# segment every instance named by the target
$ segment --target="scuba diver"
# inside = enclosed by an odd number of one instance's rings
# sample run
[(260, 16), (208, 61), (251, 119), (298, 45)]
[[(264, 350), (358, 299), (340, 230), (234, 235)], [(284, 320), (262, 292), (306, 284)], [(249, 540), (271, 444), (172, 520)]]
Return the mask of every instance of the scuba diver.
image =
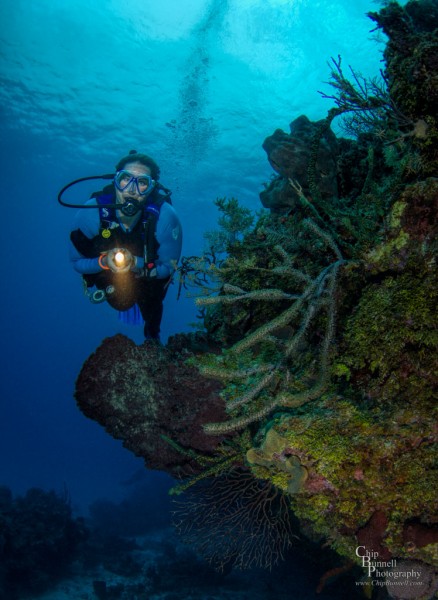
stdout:
[[(77, 214), (71, 234), (70, 257), (75, 270), (83, 276), (87, 294), (95, 304), (104, 301), (120, 312), (121, 318), (129, 322), (135, 322), (134, 314), (140, 311), (144, 324), (145, 339), (159, 340), (164, 298), (181, 254), (182, 232), (180, 221), (170, 201), (170, 191), (158, 182), (160, 170), (155, 161), (147, 155), (132, 151), (118, 161), (115, 175), (105, 175), (80, 179), (68, 184), (59, 194), (58, 199), (63, 206), (78, 207), (62, 201), (62, 194), (70, 186), (87, 179), (112, 179), (111, 183), (93, 195)], [(93, 207), (97, 210), (84, 210)]]

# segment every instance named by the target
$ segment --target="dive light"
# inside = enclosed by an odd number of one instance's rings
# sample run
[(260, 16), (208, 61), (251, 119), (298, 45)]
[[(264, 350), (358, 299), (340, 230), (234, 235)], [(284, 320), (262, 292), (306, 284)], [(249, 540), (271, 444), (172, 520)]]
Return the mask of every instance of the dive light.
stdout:
[(131, 267), (133, 263), (133, 259), (131, 254), (128, 250), (121, 248), (116, 248), (107, 254), (106, 255), (106, 259), (107, 265), (113, 272), (118, 273), (124, 273), (128, 271)]
[(120, 251), (117, 251), (114, 257), (114, 261), (117, 267), (123, 267), (125, 264), (125, 254), (123, 251), (119, 250)]

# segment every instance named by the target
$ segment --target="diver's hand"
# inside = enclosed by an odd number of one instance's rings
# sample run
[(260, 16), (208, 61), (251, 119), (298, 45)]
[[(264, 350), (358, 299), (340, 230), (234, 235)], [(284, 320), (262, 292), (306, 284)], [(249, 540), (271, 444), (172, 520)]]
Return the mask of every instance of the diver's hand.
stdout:
[(107, 253), (106, 258), (106, 265), (115, 273), (124, 273), (129, 271), (136, 265), (136, 260), (129, 250), (121, 248), (114, 248)]

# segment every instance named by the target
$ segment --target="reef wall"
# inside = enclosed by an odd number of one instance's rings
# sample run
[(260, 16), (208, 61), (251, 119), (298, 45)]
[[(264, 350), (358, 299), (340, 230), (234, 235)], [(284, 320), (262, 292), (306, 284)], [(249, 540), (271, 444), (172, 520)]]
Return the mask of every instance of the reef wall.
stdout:
[[(200, 485), (205, 499), (229, 481), (259, 482), (253, 490), (271, 523), (285, 500), (293, 518), (295, 533), (338, 552), (341, 569), (355, 564), (367, 585), (362, 553), (393, 563), (381, 574), (390, 598), (431, 598), (437, 587), (436, 569), (438, 565), (436, 365), (438, 334), (436, 325), (437, 287), (436, 250), (438, 188), (437, 115), (437, 47), (438, 5), (435, 0), (409, 1), (404, 8), (392, 1), (370, 18), (388, 35), (383, 81), (366, 81), (353, 71), (346, 77), (340, 58), (332, 61), (333, 106), (326, 118), (312, 124), (304, 115), (292, 121), (289, 134), (278, 130), (262, 144), (276, 173), (260, 196), (266, 209), (254, 225), (234, 199), (218, 201), (227, 256), (220, 260), (212, 247), (203, 257), (185, 259), (180, 272), (182, 286), (194, 285), (200, 293), (197, 302), (203, 313), (203, 333), (176, 336), (164, 350), (147, 344), (137, 347), (123, 338), (107, 340), (87, 362), (78, 380), (77, 400), (84, 413), (97, 420), (153, 468), (160, 468), (184, 478), (175, 494)], [(419, 573), (417, 584), (397, 591), (390, 582), (410, 569)], [(232, 556), (247, 556), (244, 529), (236, 532)], [(334, 118), (341, 118), (349, 137), (336, 137), (330, 127)], [(279, 558), (270, 545), (256, 564), (268, 566), (273, 556)], [(265, 501), (271, 493), (282, 498), (280, 505)], [(236, 500), (230, 510), (241, 511)]]

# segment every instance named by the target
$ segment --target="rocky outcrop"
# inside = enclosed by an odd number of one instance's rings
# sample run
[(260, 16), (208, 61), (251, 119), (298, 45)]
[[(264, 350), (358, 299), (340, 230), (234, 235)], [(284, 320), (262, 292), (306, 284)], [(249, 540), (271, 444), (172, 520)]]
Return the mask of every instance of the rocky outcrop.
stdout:
[(86, 361), (77, 380), (75, 396), (79, 407), (85, 415), (101, 424), (114, 438), (123, 440), (124, 446), (138, 456), (144, 458), (147, 468), (164, 470), (175, 476), (191, 475), (199, 471), (199, 464), (190, 456), (190, 452), (212, 453), (221, 441), (221, 437), (206, 436), (201, 427), (206, 422), (226, 420), (223, 402), (219, 395), (221, 384), (201, 375), (197, 369), (182, 363), (170, 351), (155, 343), (145, 343), (139, 346), (122, 334), (103, 340), (101, 345)]
[[(284, 212), (294, 208), (297, 202), (297, 195), (289, 183), (289, 179), (298, 182), (306, 195), (311, 195), (311, 186), (309, 180), (309, 165), (316, 160), (315, 167), (315, 183), (323, 200), (330, 200), (338, 197), (337, 176), (337, 166), (338, 144), (336, 137), (330, 128), (325, 128), (325, 121), (312, 122), (304, 114), (290, 123), (290, 134), (278, 129), (264, 141), (263, 147), (267, 154), (270, 164), (279, 175), (260, 195), (263, 206), (274, 212)], [(319, 136), (320, 130), (324, 132)], [(314, 143), (316, 138), (316, 148)]]

